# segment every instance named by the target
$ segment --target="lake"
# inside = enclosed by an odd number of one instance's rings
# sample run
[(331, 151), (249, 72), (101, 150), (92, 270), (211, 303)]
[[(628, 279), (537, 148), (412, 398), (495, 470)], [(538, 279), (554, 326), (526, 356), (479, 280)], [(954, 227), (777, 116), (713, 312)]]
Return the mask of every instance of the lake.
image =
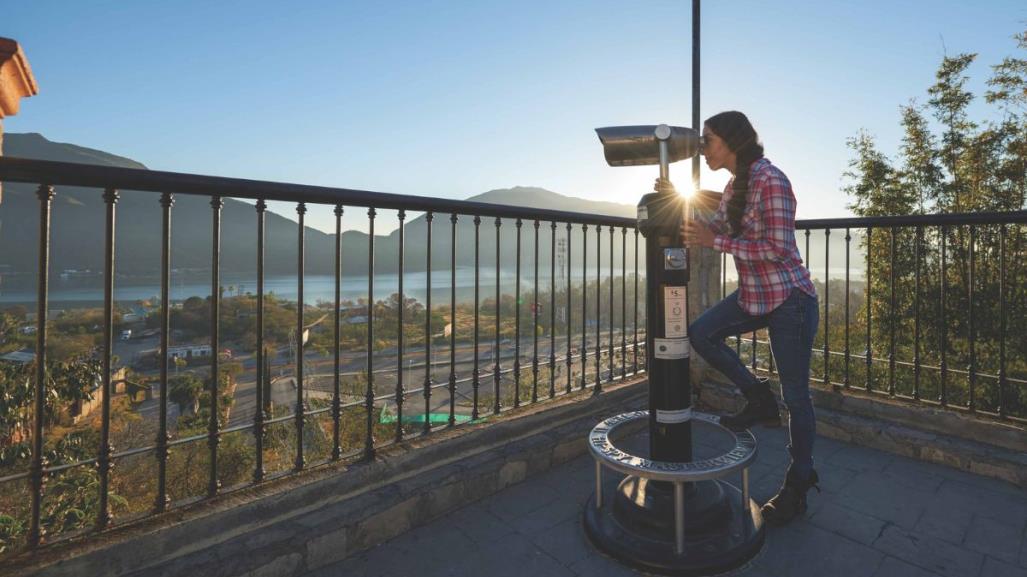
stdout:
[[(67, 308), (96, 306), (103, 303), (102, 277), (98, 275), (63, 278), (54, 274), (49, 287), (50, 306)], [(7, 275), (0, 278), (0, 304), (34, 306), (36, 299), (35, 275)], [(116, 301), (127, 302), (154, 298), (160, 295), (159, 280), (151, 277), (135, 278), (116, 278), (114, 296)], [(210, 276), (191, 272), (173, 275), (170, 289), (172, 301), (182, 301), (192, 296), (208, 297), (210, 293)], [(335, 282), (333, 275), (308, 275), (303, 278), (305, 303), (330, 302), (334, 300)], [(265, 277), (264, 288), (266, 294), (272, 293), (281, 299), (294, 301), (299, 297), (296, 276), (279, 275)], [(224, 273), (220, 281), (226, 296), (256, 293), (256, 276)], [(451, 297), (451, 271), (447, 268), (431, 271), (431, 293), (433, 304), (448, 303)], [(457, 302), (474, 302), (474, 267), (457, 267), (455, 285)], [(409, 297), (424, 303), (428, 292), (426, 272), (419, 271), (404, 273), (404, 292)], [(368, 277), (351, 275), (342, 277), (340, 290), (342, 300), (354, 300), (367, 297)], [(374, 299), (381, 300), (399, 291), (399, 273), (383, 273), (374, 276)], [(479, 299), (494, 298), (496, 277), (494, 267), (480, 270)], [(503, 270), (499, 276), (503, 294), (513, 294), (516, 276), (514, 270)], [(534, 283), (532, 266), (523, 266), (521, 273), (521, 294), (530, 293)], [(550, 285), (550, 275), (548, 269), (539, 271), (539, 293), (547, 293)], [(844, 279), (845, 269), (831, 267), (831, 281)], [(849, 277), (854, 281), (862, 281), (864, 269), (853, 267)], [(576, 268), (572, 273), (572, 281), (576, 287), (581, 284), (581, 268)], [(566, 286), (566, 276), (557, 274), (558, 289)], [(729, 264), (727, 281), (735, 281), (733, 266)], [(587, 273), (591, 283), (596, 277), (596, 270), (592, 266)], [(601, 271), (602, 278), (607, 279), (611, 271), (604, 267)], [(814, 267), (813, 276), (819, 280), (821, 271)], [(622, 271), (616, 266), (613, 273), (619, 279)]]
[[(52, 306), (94, 306), (103, 302), (103, 278), (98, 276), (62, 278), (57, 274), (50, 282), (48, 299)], [(0, 280), (0, 304), (34, 304), (36, 300), (36, 278), (32, 275), (9, 275)], [(150, 278), (115, 279), (114, 297), (116, 301), (135, 301), (158, 297), (160, 293), (159, 279)], [(172, 301), (182, 301), (192, 296), (206, 297), (210, 295), (210, 277), (191, 273), (172, 276), (170, 290)], [(304, 301), (311, 304), (321, 301), (333, 302), (335, 291), (334, 275), (305, 275), (304, 280)], [(265, 276), (264, 292), (294, 302), (299, 295), (296, 276)], [(226, 296), (257, 293), (256, 276), (225, 273), (220, 276)], [(475, 276), (473, 267), (456, 267), (455, 293), (459, 302), (473, 302)], [(433, 303), (449, 302), (451, 295), (451, 269), (432, 270), (431, 293)], [(368, 276), (343, 276), (340, 290), (342, 301), (368, 297)], [(424, 303), (428, 292), (426, 271), (404, 273), (404, 294)], [(381, 300), (399, 291), (399, 273), (374, 274), (374, 299)], [(495, 297), (496, 271), (481, 268), (479, 284), (479, 299)], [(499, 276), (503, 294), (513, 294), (516, 282), (516, 272), (503, 270)], [(521, 273), (521, 293), (530, 293), (534, 284), (532, 267), (523, 267)], [(550, 280), (549, 270), (539, 270), (539, 293), (549, 292)], [(573, 271), (573, 284), (581, 285), (581, 268)], [(566, 276), (558, 276), (558, 288), (566, 286)], [(596, 279), (596, 270), (591, 268), (587, 277), (590, 282)], [(600, 270), (604, 279), (609, 276), (609, 268)], [(621, 270), (615, 267), (614, 274), (620, 279)]]

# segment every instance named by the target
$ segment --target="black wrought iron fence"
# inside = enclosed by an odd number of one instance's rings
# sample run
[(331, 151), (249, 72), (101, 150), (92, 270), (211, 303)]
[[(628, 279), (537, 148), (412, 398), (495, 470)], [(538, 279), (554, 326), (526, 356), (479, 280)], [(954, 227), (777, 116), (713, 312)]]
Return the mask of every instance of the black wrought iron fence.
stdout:
[[(918, 403), (966, 411), (980, 417), (1027, 422), (1027, 342), (1020, 329), (1027, 321), (1027, 246), (1023, 243), (1027, 226), (1027, 211), (996, 213), (950, 214), (809, 220), (797, 222), (798, 238), (819, 293), (821, 322), (815, 342), (811, 379), (845, 390), (855, 389)], [(735, 337), (736, 350), (755, 371), (774, 373), (774, 364), (765, 330)], [(723, 295), (733, 288), (727, 273), (734, 265), (724, 257), (722, 279)], [(832, 268), (832, 262), (844, 262), (843, 267)], [(813, 235), (820, 236), (810, 252)], [(843, 243), (830, 241), (842, 234)]]
[[(35, 186), (39, 223), (38, 246), (15, 249), (38, 252), (34, 329), (30, 363), (18, 366), (0, 364), (4, 392), (0, 486), (0, 552), (11, 552), (167, 511), (173, 507), (333, 461), (371, 457), (385, 445), (581, 389), (601, 393), (602, 385), (644, 373), (644, 298), (639, 299), (639, 236), (634, 219), (352, 190), (20, 159), (0, 157), (0, 181), (7, 183), (8, 200), (20, 184)], [(85, 187), (104, 201), (103, 311), (97, 325), (99, 336), (71, 358), (48, 359), (48, 341), (58, 329), (50, 308), (52, 231), (63, 224), (53, 201), (64, 187)], [(151, 202), (160, 219), (158, 306), (149, 318), (158, 341), (152, 366), (138, 368), (132, 382), (151, 382), (153, 398), (138, 405), (116, 398), (116, 253), (118, 202), (124, 196)], [(209, 198), (210, 238), (209, 294), (172, 300), (174, 206), (177, 196)], [(223, 219), (226, 199), (252, 200), (256, 294), (226, 293), (221, 273)], [(267, 219), (271, 200), (296, 206), (295, 301), (284, 301), (266, 288)], [(334, 214), (334, 299), (314, 305), (305, 301), (307, 213), (324, 206)], [(343, 213), (354, 208), (366, 211), (365, 299), (363, 306), (344, 306), (341, 288), (345, 279)], [(432, 305), (433, 252), (438, 266), (434, 216), (449, 216), (449, 304)], [(186, 358), (175, 351), (173, 319), (190, 319), (192, 330), (205, 337), (208, 348)], [(470, 304), (457, 298), (458, 250), (473, 243), (473, 295)], [(396, 293), (376, 301), (376, 261), (398, 271)], [(389, 256), (376, 247), (375, 227), (387, 211), (396, 211)], [(423, 214), (423, 238), (414, 239), (424, 264), (409, 262), (409, 213)], [(76, 409), (78, 421), (62, 417), (71, 395), (101, 404), (99, 419)], [(494, 243), (494, 297), (490, 300), (482, 279), (482, 248)], [(533, 273), (528, 286), (522, 273), (523, 224), (530, 225)], [(413, 268), (424, 277), (423, 302), (411, 298), (405, 272)], [(222, 328), (232, 326), (236, 352), (225, 351)], [(548, 247), (549, 278), (540, 277), (539, 266)], [(494, 241), (482, 238), (481, 224), (494, 226)], [(461, 221), (474, 224), (466, 239), (458, 235)], [(620, 230), (620, 271), (616, 270), (616, 231)], [(271, 330), (290, 315), (291, 329)], [(513, 252), (514, 279), (505, 282)], [(437, 358), (440, 348), (448, 348), (448, 362)]]

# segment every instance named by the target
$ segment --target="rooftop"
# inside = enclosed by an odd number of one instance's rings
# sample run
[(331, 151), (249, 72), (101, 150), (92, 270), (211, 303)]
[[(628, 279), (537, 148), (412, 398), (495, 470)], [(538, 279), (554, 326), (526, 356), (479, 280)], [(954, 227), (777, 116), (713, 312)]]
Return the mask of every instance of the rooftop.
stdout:
[[(1027, 574), (1027, 501), (1022, 490), (1012, 484), (819, 436), (815, 451), (822, 492), (811, 491), (806, 517), (782, 528), (770, 528), (762, 552), (746, 566), (727, 575), (759, 577), (930, 577), (1022, 577)], [(582, 525), (582, 508), (594, 485), (593, 459), (586, 454), (353, 557), (306, 574), (310, 577), (349, 576), (374, 577), (511, 576), (564, 577), (627, 576), (641, 574), (598, 552), (587, 540)], [(761, 503), (777, 492), (787, 461), (787, 429), (760, 429), (754, 431), (759, 442), (758, 461), (751, 469), (752, 497)], [(694, 439), (697, 457), (722, 451), (718, 438), (706, 439), (697, 434)], [(636, 435), (628, 443), (644, 445), (645, 438)]]

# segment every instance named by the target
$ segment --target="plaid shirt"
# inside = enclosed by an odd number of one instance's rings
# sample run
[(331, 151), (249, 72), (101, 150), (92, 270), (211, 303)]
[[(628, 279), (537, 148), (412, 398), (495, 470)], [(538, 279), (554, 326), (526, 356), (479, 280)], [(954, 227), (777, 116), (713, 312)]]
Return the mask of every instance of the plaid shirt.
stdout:
[(727, 206), (732, 194), (733, 179), (728, 182), (717, 210), (708, 223), (715, 234), (714, 249), (733, 256), (739, 279), (739, 306), (750, 315), (763, 315), (771, 312), (788, 298), (793, 287), (815, 297), (817, 292), (803, 263), (795, 241), (795, 218), (796, 202), (790, 182), (785, 175), (765, 158), (756, 161), (751, 165), (746, 208), (741, 223), (742, 233), (736, 238), (730, 236), (730, 226), (727, 221)]

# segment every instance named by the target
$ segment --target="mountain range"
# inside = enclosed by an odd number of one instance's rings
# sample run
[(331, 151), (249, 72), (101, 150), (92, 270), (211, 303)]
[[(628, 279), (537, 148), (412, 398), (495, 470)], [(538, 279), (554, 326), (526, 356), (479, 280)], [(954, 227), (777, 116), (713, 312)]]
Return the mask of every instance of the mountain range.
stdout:
[[(102, 271), (105, 217), (102, 189), (57, 186), (52, 209), (51, 270)], [(117, 205), (116, 269), (119, 275), (151, 275), (159, 272), (161, 215), (158, 193), (122, 190)], [(36, 272), (39, 210), (35, 184), (5, 183), (0, 219), (0, 271)], [(209, 270), (211, 265), (211, 210), (208, 199), (194, 195), (176, 195), (172, 213), (172, 267), (181, 270)], [(226, 198), (222, 213), (221, 238), (221, 268), (223, 272), (256, 273), (256, 212), (252, 203)], [(568, 197), (541, 188), (517, 187), (489, 191), (466, 199), (470, 201), (634, 218), (636, 206)], [(143, 164), (120, 156), (72, 144), (52, 142), (39, 134), (7, 133), (3, 144), (6, 156), (129, 168), (146, 169)], [(269, 210), (266, 216), (265, 272), (271, 275), (296, 273), (297, 223)], [(334, 274), (335, 236), (307, 226), (305, 236), (307, 274)], [(427, 253), (425, 216), (408, 219), (405, 228), (405, 271), (424, 270)], [(350, 229), (342, 237), (344, 274), (366, 274), (368, 234)], [(451, 225), (449, 214), (436, 214), (433, 221), (432, 266), (441, 269), (450, 267)], [(387, 235), (375, 235), (375, 272), (394, 272), (398, 266), (399, 229)], [(474, 266), (473, 215), (458, 216), (456, 261), (458, 266)], [(496, 230), (493, 218), (482, 219), (480, 230), (480, 266), (496, 267)], [(500, 232), (502, 267), (515, 267), (516, 228), (512, 220), (504, 219)], [(525, 221), (522, 227), (522, 268), (534, 266), (533, 222)], [(547, 221), (539, 229), (539, 266), (545, 271), (550, 264), (551, 230)], [(581, 262), (581, 228), (575, 225), (571, 246), (573, 263)], [(609, 231), (603, 230), (603, 263), (609, 265)], [(595, 244), (594, 227), (589, 227), (589, 259), (594, 263)], [(619, 232), (615, 241), (615, 266), (621, 264), (621, 240)], [(628, 268), (633, 267), (633, 246), (628, 238)], [(566, 235), (565, 223), (559, 223), (558, 236)]]
[[(52, 213), (51, 271), (78, 270), (103, 271), (105, 213), (101, 189), (57, 186)], [(116, 271), (124, 276), (155, 276), (159, 274), (161, 215), (158, 193), (122, 190), (117, 206)], [(35, 184), (5, 183), (0, 210), (0, 272), (35, 273), (37, 265), (39, 210)], [(181, 271), (209, 272), (211, 264), (211, 211), (209, 200), (202, 196), (177, 194), (172, 212), (172, 267)], [(489, 191), (470, 197), (468, 201), (632, 218), (636, 215), (635, 205), (597, 201), (566, 196), (538, 187), (516, 187)], [(226, 197), (222, 215), (221, 238), (221, 270), (226, 273), (256, 274), (256, 214), (254, 204)], [(137, 161), (74, 144), (52, 142), (38, 133), (5, 133), (4, 150), (6, 156), (139, 169), (147, 168)], [(268, 210), (266, 217), (265, 274), (290, 275), (296, 272), (297, 222)], [(307, 226), (305, 235), (306, 274), (334, 274), (335, 236)], [(405, 223), (405, 271), (424, 271), (427, 255), (425, 215), (421, 214)], [(342, 234), (343, 275), (365, 275), (367, 270), (368, 234), (349, 229)], [(450, 214), (436, 214), (433, 222), (432, 267), (438, 270), (450, 268), (451, 229)], [(375, 235), (375, 272), (395, 272), (398, 268), (399, 229), (385, 235)], [(474, 266), (473, 215), (460, 215), (457, 224), (456, 265)], [(484, 218), (480, 227), (480, 266), (496, 267), (496, 230), (493, 218)], [(513, 221), (505, 218), (500, 229), (501, 268), (511, 271), (516, 265), (516, 228)], [(532, 221), (524, 221), (521, 231), (521, 270), (527, 279), (534, 264), (534, 230)], [(539, 269), (547, 273), (551, 262), (551, 231), (549, 222), (542, 222), (539, 231)], [(815, 273), (823, 274), (824, 252), (822, 232), (813, 234), (809, 258)], [(573, 227), (570, 262), (577, 277), (582, 257), (582, 234), (580, 224)], [(837, 231), (831, 237), (832, 270), (844, 265), (845, 237)], [(859, 246), (862, 231), (853, 230), (853, 268), (862, 268)], [(601, 241), (603, 270), (609, 266), (609, 228), (604, 228)], [(595, 265), (595, 227), (589, 227), (587, 249), (590, 268)], [(625, 263), (629, 271), (634, 267), (633, 231), (628, 232)], [(614, 266), (621, 267), (621, 233), (614, 233)], [(558, 223), (557, 238), (566, 237), (566, 223)], [(644, 260), (644, 239), (640, 239), (639, 256)], [(800, 233), (797, 240), (804, 250), (804, 235)]]

